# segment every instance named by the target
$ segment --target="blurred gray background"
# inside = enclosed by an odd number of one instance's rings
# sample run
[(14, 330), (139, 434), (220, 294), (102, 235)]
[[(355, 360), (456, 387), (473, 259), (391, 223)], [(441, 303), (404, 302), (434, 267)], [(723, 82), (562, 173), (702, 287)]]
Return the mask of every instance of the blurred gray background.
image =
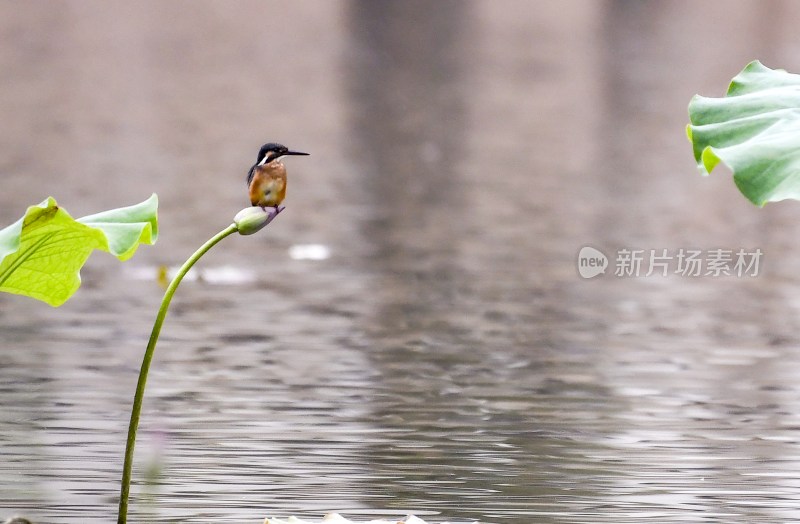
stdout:
[[(225, 1), (1, 1), (0, 10), (0, 224), (10, 224), (50, 194), (75, 217), (160, 196), (161, 238), (124, 264), (98, 253), (83, 271), (83, 288), (59, 310), (19, 296), (0, 295), (0, 519), (19, 512), (38, 522), (108, 522), (114, 520), (127, 421), (140, 360), (163, 291), (156, 279), (160, 266), (176, 266), (248, 204), (244, 178), (262, 142), (279, 141), (312, 156), (287, 160), (290, 178), (285, 213), (258, 236), (228, 238), (199, 263), (199, 277), (183, 283), (166, 323), (150, 377), (137, 449), (132, 522), (259, 522), (267, 515), (319, 516), (333, 510), (361, 520), (415, 513), (430, 521), (477, 519), (486, 522), (792, 522), (800, 505), (800, 330), (797, 227), (800, 205), (790, 201), (757, 209), (740, 196), (724, 166), (707, 179), (698, 175), (684, 131), (691, 95), (723, 96), (728, 81), (752, 59), (800, 73), (800, 4), (788, 1), (348, 1)], [(612, 257), (619, 249), (762, 249), (758, 277), (613, 276), (613, 263), (605, 275), (586, 281), (576, 272), (577, 253), (588, 244)], [(321, 260), (303, 259), (309, 244), (322, 246)]]

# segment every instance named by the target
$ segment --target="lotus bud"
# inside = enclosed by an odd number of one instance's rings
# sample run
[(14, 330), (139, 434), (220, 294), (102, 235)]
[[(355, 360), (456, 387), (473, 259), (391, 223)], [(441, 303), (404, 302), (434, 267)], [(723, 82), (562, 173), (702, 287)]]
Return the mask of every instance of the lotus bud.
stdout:
[(240, 235), (250, 235), (256, 233), (271, 222), (284, 208), (283, 206), (277, 208), (263, 208), (256, 206), (243, 209), (234, 216), (234, 222)]

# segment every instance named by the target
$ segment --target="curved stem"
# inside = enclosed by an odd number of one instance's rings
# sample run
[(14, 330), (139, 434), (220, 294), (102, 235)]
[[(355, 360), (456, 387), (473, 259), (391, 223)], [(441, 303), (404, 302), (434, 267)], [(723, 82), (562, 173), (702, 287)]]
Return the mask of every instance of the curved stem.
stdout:
[(224, 238), (238, 230), (235, 222), (211, 238), (202, 246), (186, 261), (172, 280), (165, 293), (152, 330), (142, 363), (140, 371), (132, 408), (128, 432), (121, 485), (118, 519), (118, 524), (126, 524), (135, 443), (149, 368), (159, 336), (163, 322), (166, 316), (171, 299), (184, 276), (196, 262), (200, 258), (212, 247)]

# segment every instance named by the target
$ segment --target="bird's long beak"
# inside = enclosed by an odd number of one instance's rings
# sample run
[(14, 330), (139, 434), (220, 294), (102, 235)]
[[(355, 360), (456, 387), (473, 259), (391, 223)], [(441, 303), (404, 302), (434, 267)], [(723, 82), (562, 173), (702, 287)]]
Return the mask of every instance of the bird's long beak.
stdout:
[(296, 151), (288, 151), (284, 154), (287, 155), (305, 156), (309, 156), (309, 153), (302, 152)]

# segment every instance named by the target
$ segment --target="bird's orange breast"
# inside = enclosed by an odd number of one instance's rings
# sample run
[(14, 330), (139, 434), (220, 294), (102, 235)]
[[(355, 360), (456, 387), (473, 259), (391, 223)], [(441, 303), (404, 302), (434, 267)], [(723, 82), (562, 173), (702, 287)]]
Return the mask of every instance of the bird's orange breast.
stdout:
[(249, 194), (252, 206), (273, 207), (278, 206), (285, 198), (287, 181), (285, 168), (280, 162), (274, 162), (264, 166), (257, 166), (249, 187)]

